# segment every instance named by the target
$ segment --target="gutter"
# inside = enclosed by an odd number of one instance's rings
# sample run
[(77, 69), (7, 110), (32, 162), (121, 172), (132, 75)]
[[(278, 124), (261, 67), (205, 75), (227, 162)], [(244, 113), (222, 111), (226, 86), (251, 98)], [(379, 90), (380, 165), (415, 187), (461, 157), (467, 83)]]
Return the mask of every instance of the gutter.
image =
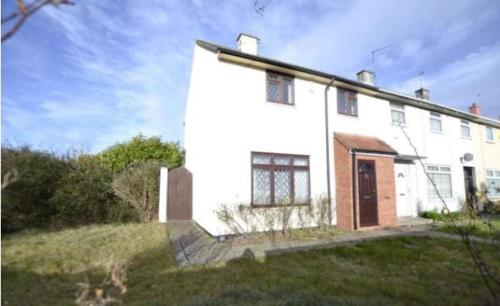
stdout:
[(223, 59), (232, 61), (236, 58), (241, 59), (248, 65), (255, 65), (255, 63), (261, 63), (267, 66), (271, 69), (281, 68), (285, 70), (289, 73), (298, 72), (303, 75), (307, 75), (311, 77), (315, 76), (319, 82), (326, 83), (333, 79), (336, 86), (351, 89), (372, 96), (392, 101), (401, 103), (430, 111), (435, 111), (447, 115), (498, 128), (500, 128), (500, 121), (494, 119), (481, 116), (475, 116), (463, 111), (414, 97), (369, 85), (343, 77), (291, 64), (260, 56), (243, 53), (239, 51), (203, 41), (197, 40), (197, 44), (202, 47), (218, 54), (219, 59)]
[(328, 208), (328, 212), (329, 226), (333, 225), (332, 224), (332, 209), (331, 204), (332, 206), (331, 195), (331, 185), (330, 162), (330, 143), (329, 127), (328, 104), (328, 91), (332, 84), (333, 84), (334, 80), (332, 77), (330, 82), (325, 88), (325, 96), (324, 94), (325, 100), (325, 138), (326, 150), (327, 180), (327, 186)]

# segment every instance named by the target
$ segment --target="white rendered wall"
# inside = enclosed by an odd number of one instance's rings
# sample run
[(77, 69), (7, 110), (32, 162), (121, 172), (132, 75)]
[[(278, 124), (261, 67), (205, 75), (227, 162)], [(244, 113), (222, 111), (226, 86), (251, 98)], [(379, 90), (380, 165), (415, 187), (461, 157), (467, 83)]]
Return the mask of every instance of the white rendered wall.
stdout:
[(230, 204), (237, 203), (249, 204), (251, 200), (251, 151), (308, 155), (310, 159), (310, 181), (312, 197), (327, 195), (324, 108), (324, 85), (296, 78), (294, 82), (295, 106), (266, 102), (265, 71), (218, 61), (215, 54), (196, 46), (185, 123), (186, 166), (193, 174), (193, 219), (213, 235), (228, 234), (227, 229), (218, 221), (214, 212), (224, 203)]

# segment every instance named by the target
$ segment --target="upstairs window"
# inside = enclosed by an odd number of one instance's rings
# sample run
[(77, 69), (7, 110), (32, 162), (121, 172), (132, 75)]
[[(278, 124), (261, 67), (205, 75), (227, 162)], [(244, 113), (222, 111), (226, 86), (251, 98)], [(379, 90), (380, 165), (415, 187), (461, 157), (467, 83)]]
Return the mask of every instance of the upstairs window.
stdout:
[(391, 111), (391, 116), (392, 124), (397, 125), (402, 125), (404, 126), (406, 122), (405, 119), (405, 110), (404, 105), (394, 103), (390, 103)]
[(252, 153), (252, 205), (257, 206), (298, 205), (306, 204), (310, 203), (309, 161), (309, 157), (307, 156), (264, 153)]
[(487, 141), (493, 142), (495, 140), (494, 137), (494, 132), (492, 127), (488, 126), (486, 128), (486, 135)]
[(436, 188), (435, 188), (430, 180), (428, 180), (428, 194), (430, 199), (439, 199), (438, 192), (444, 198), (451, 198), (452, 196), (451, 170), (451, 168), (447, 166), (427, 166), (427, 171), (430, 177), (435, 184)]
[(470, 138), (471, 136), (469, 122), (465, 120), (461, 120), (461, 136), (465, 138)]
[(436, 113), (432, 113), (431, 111), (430, 116), (430, 127), (432, 132), (442, 133), (442, 126), (441, 115)]
[(290, 105), (294, 105), (294, 97), (293, 90), (294, 92), (293, 77), (274, 72), (267, 71), (266, 76), (266, 91), (267, 101), (270, 102), (280, 103)]
[(337, 94), (337, 105), (338, 113), (340, 114), (344, 114), (358, 117), (357, 93), (357, 92), (345, 89), (339, 88), (338, 87)]

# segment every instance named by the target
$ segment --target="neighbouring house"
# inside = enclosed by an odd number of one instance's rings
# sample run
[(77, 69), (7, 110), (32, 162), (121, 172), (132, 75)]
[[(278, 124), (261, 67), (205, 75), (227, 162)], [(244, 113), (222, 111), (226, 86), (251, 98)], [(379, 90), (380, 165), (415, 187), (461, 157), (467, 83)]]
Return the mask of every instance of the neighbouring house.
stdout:
[[(270, 209), (282, 205), (308, 205), (315, 197), (328, 197), (333, 213), (332, 223), (343, 230), (395, 225), (399, 216), (416, 216), (419, 210), (441, 209), (441, 203), (418, 161), (419, 157), (452, 210), (458, 210), (468, 195), (476, 188), (494, 199), (500, 197), (500, 121), (480, 116), (480, 105), (473, 104), (468, 113), (431, 102), (428, 89), (420, 88), (411, 96), (376, 87), (374, 73), (362, 69), (354, 80), (263, 57), (258, 54), (259, 38), (241, 33), (237, 39), (237, 50), (198, 40), (195, 45), (185, 119), (185, 136), (186, 160), (183, 172), (190, 172), (189, 187), (179, 188), (190, 193), (183, 209), (182, 218), (191, 218), (211, 234), (216, 235), (232, 234), (217, 217), (215, 212), (223, 203), (231, 205), (243, 204), (258, 209)], [(167, 219), (177, 219), (176, 210), (169, 207)]]

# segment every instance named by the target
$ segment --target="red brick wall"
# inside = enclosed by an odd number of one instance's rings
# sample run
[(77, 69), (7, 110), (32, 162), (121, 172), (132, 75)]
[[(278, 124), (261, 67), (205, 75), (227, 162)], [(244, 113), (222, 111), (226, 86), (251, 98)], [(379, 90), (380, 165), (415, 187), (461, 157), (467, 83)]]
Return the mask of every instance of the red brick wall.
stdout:
[[(352, 154), (340, 143), (334, 138), (335, 174), (337, 227), (345, 230), (354, 230), (353, 213)], [(376, 156), (357, 153), (356, 158), (375, 161), (377, 190), (378, 216), (379, 227), (383, 227), (396, 225), (397, 221), (396, 214), (396, 199), (395, 188), (394, 165), (394, 159), (390, 156)], [(359, 207), (357, 207), (357, 223), (359, 226)]]
[(375, 160), (377, 194), (378, 216), (379, 227), (383, 227), (395, 225), (397, 224), (396, 205), (395, 179), (394, 170), (394, 158), (391, 156), (379, 156), (356, 154), (356, 157), (360, 159)]
[(337, 227), (346, 230), (353, 230), (354, 228), (353, 216), (352, 181), (352, 159), (351, 155), (345, 147), (334, 138), (334, 157), (335, 169), (336, 201), (336, 205)]

